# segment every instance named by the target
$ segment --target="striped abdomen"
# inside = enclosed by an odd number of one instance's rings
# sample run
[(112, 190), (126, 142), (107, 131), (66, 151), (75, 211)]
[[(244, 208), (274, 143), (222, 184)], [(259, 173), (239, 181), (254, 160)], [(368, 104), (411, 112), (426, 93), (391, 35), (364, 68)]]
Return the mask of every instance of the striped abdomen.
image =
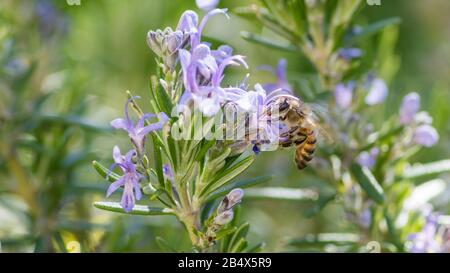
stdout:
[(316, 145), (316, 138), (315, 134), (313, 130), (310, 131), (306, 133), (306, 137), (303, 141), (295, 143), (296, 145), (295, 160), (296, 164), (299, 169), (303, 169), (307, 167), (308, 163), (312, 160)]

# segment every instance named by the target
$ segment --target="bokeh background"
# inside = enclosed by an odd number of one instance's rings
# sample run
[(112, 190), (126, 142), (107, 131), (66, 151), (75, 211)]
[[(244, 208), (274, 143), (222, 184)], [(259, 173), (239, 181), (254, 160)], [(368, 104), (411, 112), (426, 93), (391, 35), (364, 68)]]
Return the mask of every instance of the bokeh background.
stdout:
[[(91, 167), (91, 161), (95, 158), (106, 165), (111, 163), (111, 151), (114, 144), (126, 145), (126, 136), (109, 130), (109, 121), (122, 115), (127, 90), (148, 99), (150, 75), (155, 71), (154, 55), (146, 44), (146, 33), (151, 29), (175, 27), (182, 12), (188, 8), (198, 11), (193, 0), (81, 0), (79, 5), (70, 5), (64, 0), (1, 0), (0, 6), (0, 251), (10, 251), (155, 252), (166, 251), (165, 247), (157, 242), (158, 235), (179, 249), (189, 251), (189, 241), (181, 225), (171, 217), (134, 217), (113, 214), (93, 208), (91, 202), (103, 200), (107, 184)], [(357, 19), (363, 22), (396, 16), (403, 20), (399, 27), (390, 30), (388, 45), (395, 45), (389, 67), (383, 70), (383, 77), (389, 84), (389, 97), (383, 106), (386, 116), (397, 111), (402, 97), (413, 90), (422, 96), (422, 108), (429, 112), (440, 135), (439, 144), (414, 156), (416, 162), (434, 161), (448, 157), (450, 153), (450, 123), (448, 119), (450, 112), (450, 33), (449, 0), (404, 0), (399, 1), (382, 1), (381, 6), (366, 6)], [(251, 223), (249, 241), (255, 243), (263, 241), (267, 244), (264, 251), (287, 251), (283, 239), (321, 232), (351, 232), (339, 204), (332, 204), (313, 217), (306, 217), (307, 212), (314, 208), (310, 200), (265, 200), (248, 196), (243, 203), (243, 218)], [(250, 66), (251, 84), (275, 79), (270, 73), (257, 69), (262, 65), (276, 65), (280, 57), (288, 60), (288, 78), (293, 83), (304, 74), (312, 73), (313, 68), (304, 57), (269, 49), (247, 42), (240, 37), (240, 31), (256, 31), (258, 26), (231, 13), (231, 21), (221, 17), (212, 18), (205, 31), (205, 36), (231, 44), (237, 53), (245, 55)], [(292, 163), (292, 150), (276, 153), (262, 153), (245, 176), (270, 174), (274, 177), (266, 186), (306, 187), (319, 184), (318, 178), (299, 172)], [(252, 1), (221, 0), (219, 7), (236, 8)], [(238, 82), (248, 71), (232, 68), (232, 76), (226, 80), (233, 84)], [(373, 122), (382, 122), (385, 116), (373, 116)], [(442, 205), (441, 212), (450, 213), (448, 206)], [(149, 107), (148, 101), (142, 99), (142, 107)], [(450, 176), (442, 176), (446, 181), (450, 181)]]

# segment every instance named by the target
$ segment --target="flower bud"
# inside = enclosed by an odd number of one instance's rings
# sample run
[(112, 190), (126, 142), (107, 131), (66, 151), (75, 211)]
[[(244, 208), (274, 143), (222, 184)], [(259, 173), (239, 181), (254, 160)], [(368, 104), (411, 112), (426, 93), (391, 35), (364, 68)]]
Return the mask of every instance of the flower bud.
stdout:
[(229, 223), (233, 218), (234, 215), (233, 210), (227, 210), (218, 214), (214, 219), (214, 223), (218, 224), (219, 225), (225, 225)]
[(386, 99), (388, 92), (388, 88), (386, 84), (383, 80), (379, 79), (375, 79), (371, 82), (370, 86), (370, 90), (365, 98), (365, 103), (368, 105), (374, 105), (382, 103)]
[(415, 114), (416, 114), (419, 109), (420, 105), (420, 97), (417, 93), (413, 92), (406, 95), (403, 99), (402, 104), (400, 108), (400, 123), (404, 124), (408, 124), (412, 122), (414, 119)]
[(195, 12), (191, 10), (187, 10), (181, 16), (176, 29), (181, 31), (193, 33), (197, 31), (198, 20), (198, 16)]
[(422, 125), (418, 127), (417, 127), (414, 133), (413, 138), (414, 143), (427, 147), (430, 147), (434, 145), (438, 142), (439, 138), (438, 132), (437, 132), (435, 128), (429, 125)]
[(178, 60), (178, 55), (177, 53), (178, 49), (183, 48), (187, 43), (189, 39), (189, 35), (184, 33), (181, 31), (174, 31), (169, 27), (163, 30), (149, 31), (147, 35), (147, 41), (148, 45), (152, 50), (155, 54), (163, 59), (165, 65), (170, 69), (174, 68)]
[(209, 11), (213, 9), (218, 5), (219, 1), (220, 0), (196, 0), (196, 3), (197, 7), (205, 11)]
[(347, 84), (337, 84), (335, 88), (335, 99), (336, 103), (339, 108), (349, 108), (352, 102), (353, 90), (353, 84), (354, 83), (350, 82)]
[(375, 165), (376, 159), (379, 153), (379, 149), (375, 147), (371, 149), (370, 152), (365, 151), (359, 154), (357, 161), (360, 165), (364, 167), (371, 168)]
[(242, 189), (238, 188), (236, 188), (229, 192), (224, 198), (220, 204), (218, 210), (219, 213), (229, 210), (230, 210), (236, 205), (240, 203), (244, 195), (244, 191)]

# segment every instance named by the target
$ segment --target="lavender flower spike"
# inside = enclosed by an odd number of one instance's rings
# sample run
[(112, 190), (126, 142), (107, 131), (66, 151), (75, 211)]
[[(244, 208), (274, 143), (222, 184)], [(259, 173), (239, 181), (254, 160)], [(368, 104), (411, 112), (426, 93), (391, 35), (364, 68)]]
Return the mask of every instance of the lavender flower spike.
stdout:
[(135, 204), (135, 200), (140, 200), (142, 196), (139, 181), (144, 177), (136, 171), (136, 167), (132, 161), (133, 156), (137, 155), (135, 150), (129, 151), (125, 156), (121, 154), (119, 147), (115, 146), (113, 150), (113, 158), (115, 162), (110, 166), (110, 171), (116, 167), (119, 166), (123, 172), (123, 176), (118, 180), (112, 183), (108, 188), (106, 196), (108, 197), (115, 191), (120, 187), (123, 186), (124, 190), (121, 201), (120, 203), (125, 212), (130, 212), (133, 208)]
[(413, 138), (414, 143), (427, 147), (430, 147), (434, 145), (438, 142), (439, 138), (438, 132), (437, 132), (435, 128), (427, 124), (420, 126), (416, 128), (414, 133)]
[(399, 114), (400, 114), (400, 123), (403, 124), (407, 124), (411, 123), (414, 119), (415, 114), (416, 114), (420, 107), (420, 97), (416, 92), (412, 92), (405, 96), (403, 99)]
[[(161, 129), (168, 120), (168, 118), (166, 114), (162, 112), (157, 115), (148, 113), (144, 114), (139, 120), (135, 126), (130, 118), (128, 111), (128, 106), (131, 101), (140, 97), (134, 97), (126, 101), (125, 107), (125, 119), (119, 118), (110, 122), (112, 126), (117, 129), (122, 129), (128, 132), (130, 138), (134, 146), (136, 147), (138, 155), (139, 156), (143, 155), (146, 135), (153, 131)], [(146, 119), (158, 116), (159, 121), (150, 125), (144, 126)]]

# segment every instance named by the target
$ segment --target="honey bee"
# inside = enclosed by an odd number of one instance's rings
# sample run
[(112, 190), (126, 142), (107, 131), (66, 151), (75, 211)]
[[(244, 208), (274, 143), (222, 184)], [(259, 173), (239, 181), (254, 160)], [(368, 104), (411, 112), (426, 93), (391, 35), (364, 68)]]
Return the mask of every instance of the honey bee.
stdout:
[(280, 147), (289, 147), (294, 146), (296, 147), (294, 160), (299, 170), (306, 168), (308, 164), (313, 158), (316, 147), (317, 137), (317, 133), (320, 128), (319, 126), (313, 117), (313, 114), (309, 106), (305, 103), (294, 97), (287, 96), (278, 98), (274, 101), (273, 105), (278, 108), (278, 118), (286, 125), (288, 130), (280, 135), (281, 137), (279, 143)]

